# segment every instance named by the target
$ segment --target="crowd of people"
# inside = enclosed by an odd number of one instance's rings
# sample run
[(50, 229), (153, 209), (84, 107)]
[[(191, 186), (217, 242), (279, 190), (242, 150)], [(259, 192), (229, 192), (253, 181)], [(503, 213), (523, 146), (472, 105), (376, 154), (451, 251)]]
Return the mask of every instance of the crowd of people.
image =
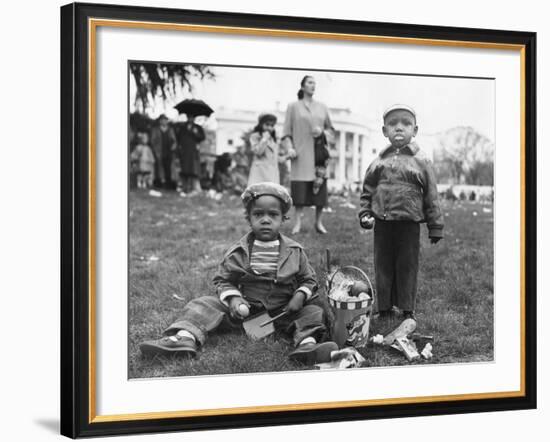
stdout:
[(156, 123), (150, 130), (143, 128), (137, 129), (131, 141), (131, 149), (130, 158), (131, 184), (139, 188), (161, 187), (167, 189), (172, 189), (178, 186), (185, 192), (200, 191), (201, 166), (199, 145), (205, 138), (205, 133), (202, 127), (195, 122), (196, 115), (187, 114), (187, 120), (183, 125), (178, 125), (177, 130), (169, 123), (169, 119), (163, 114), (157, 119)]
[(281, 135), (275, 132), (277, 117), (269, 113), (261, 114), (247, 141), (248, 148), (241, 146), (232, 154), (226, 153), (215, 157), (211, 169), (207, 160), (201, 163), (200, 144), (205, 138), (205, 130), (195, 122), (197, 115), (187, 113), (186, 123), (173, 126), (165, 115), (161, 115), (151, 130), (138, 130), (134, 138), (130, 156), (131, 166), (131, 185), (140, 188), (158, 187), (181, 190), (187, 194), (198, 192), (203, 189), (214, 189), (219, 192), (229, 190), (239, 194), (249, 185), (261, 182), (271, 182), (285, 185), (290, 188), (297, 216), (293, 231), (294, 235), (301, 231), (303, 206), (316, 206), (315, 230), (322, 234), (327, 233), (322, 221), (323, 209), (328, 202), (327, 181), (327, 167), (329, 156), (327, 141), (334, 133), (327, 105), (313, 99), (316, 85), (314, 77), (309, 75), (302, 79), (298, 93), (298, 99), (288, 105)]

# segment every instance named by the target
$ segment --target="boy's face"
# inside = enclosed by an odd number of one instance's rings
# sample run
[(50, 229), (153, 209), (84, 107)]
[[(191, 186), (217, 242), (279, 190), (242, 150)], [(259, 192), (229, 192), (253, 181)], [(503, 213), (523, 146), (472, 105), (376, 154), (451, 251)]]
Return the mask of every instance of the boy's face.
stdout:
[(256, 239), (263, 241), (271, 241), (277, 239), (283, 220), (283, 216), (281, 208), (281, 201), (276, 197), (269, 195), (262, 195), (253, 202), (248, 215), (251, 227)]
[(398, 109), (389, 113), (384, 120), (384, 125), (382, 129), (384, 136), (386, 136), (394, 147), (403, 147), (410, 143), (413, 137), (415, 137), (418, 131), (418, 128), (415, 117), (409, 111)]

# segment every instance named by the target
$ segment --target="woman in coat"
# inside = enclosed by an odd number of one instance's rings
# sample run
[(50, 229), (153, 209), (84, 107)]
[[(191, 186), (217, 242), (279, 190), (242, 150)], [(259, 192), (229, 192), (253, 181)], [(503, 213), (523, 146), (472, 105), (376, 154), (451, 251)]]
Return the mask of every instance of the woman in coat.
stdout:
[(171, 171), (172, 169), (173, 156), (176, 150), (177, 144), (175, 133), (173, 129), (169, 124), (169, 120), (163, 113), (158, 119), (158, 124), (153, 127), (151, 135), (151, 144), (155, 158), (155, 178), (163, 188), (171, 189), (174, 181)]
[(195, 116), (187, 113), (187, 121), (183, 126), (178, 135), (178, 145), (180, 164), (180, 173), (184, 192), (201, 192), (200, 179), (199, 181), (201, 171), (200, 162), (200, 152), (199, 145), (205, 138), (205, 134), (203, 128), (194, 122)]
[(295, 234), (301, 231), (301, 220), (304, 206), (316, 206), (316, 216), (315, 227), (318, 233), (324, 234), (328, 233), (322, 223), (323, 208), (327, 205), (328, 198), (326, 177), (316, 193), (313, 186), (316, 177), (315, 156), (314, 151), (315, 139), (327, 135), (331, 137), (333, 129), (327, 106), (320, 102), (313, 99), (316, 84), (313, 76), (307, 75), (302, 79), (297, 101), (289, 104), (286, 113), (282, 138), (285, 143), (291, 159), (291, 169), (290, 173), (291, 187), (291, 193), (296, 210), (296, 220), (292, 233)]

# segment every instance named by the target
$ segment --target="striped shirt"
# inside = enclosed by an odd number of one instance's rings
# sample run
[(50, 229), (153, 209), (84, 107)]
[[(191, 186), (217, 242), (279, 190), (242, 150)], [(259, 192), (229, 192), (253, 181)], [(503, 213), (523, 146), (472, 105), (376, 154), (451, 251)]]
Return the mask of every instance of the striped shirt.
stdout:
[(262, 241), (255, 239), (252, 245), (250, 263), (251, 268), (254, 273), (269, 277), (276, 277), (277, 273), (277, 267), (279, 256), (279, 248), (280, 244), (279, 240), (267, 241)]

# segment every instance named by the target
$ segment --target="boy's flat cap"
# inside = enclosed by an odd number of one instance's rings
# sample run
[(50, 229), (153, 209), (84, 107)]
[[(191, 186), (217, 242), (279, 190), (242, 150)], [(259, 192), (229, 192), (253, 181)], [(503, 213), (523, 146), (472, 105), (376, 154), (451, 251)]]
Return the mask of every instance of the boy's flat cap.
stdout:
[(403, 104), (394, 104), (385, 110), (383, 114), (383, 119), (385, 119), (388, 114), (393, 111), (398, 110), (405, 110), (409, 112), (416, 118), (416, 113), (413, 108), (407, 105)]
[(247, 208), (250, 202), (264, 195), (268, 195), (273, 196), (281, 200), (283, 214), (286, 214), (291, 208), (293, 203), (290, 195), (286, 188), (279, 184), (268, 182), (263, 182), (249, 185), (242, 194), (241, 197), (244, 207)]

